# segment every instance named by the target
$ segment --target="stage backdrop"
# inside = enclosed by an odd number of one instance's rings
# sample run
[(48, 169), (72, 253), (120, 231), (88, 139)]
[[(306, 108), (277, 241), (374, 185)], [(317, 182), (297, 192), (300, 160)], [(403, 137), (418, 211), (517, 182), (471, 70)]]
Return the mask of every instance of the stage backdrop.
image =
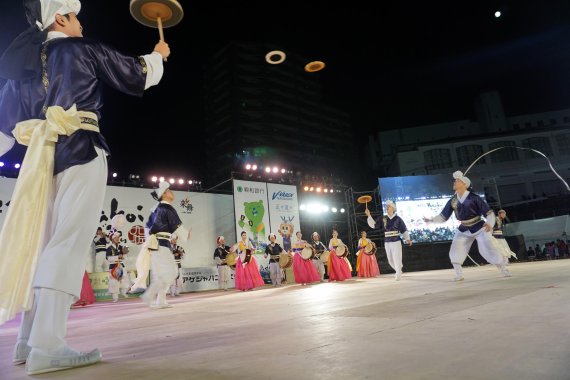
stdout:
[[(225, 195), (187, 192), (174, 190), (175, 200), (173, 205), (177, 211), (184, 225), (192, 230), (191, 240), (184, 242), (178, 242), (184, 249), (186, 253), (182, 260), (182, 268), (194, 268), (215, 267), (213, 259), (213, 253), (216, 246), (215, 238), (219, 235), (224, 235), (228, 242), (235, 241), (233, 203), (231, 195)], [(156, 203), (150, 194), (153, 190), (138, 188), (107, 186), (104, 206), (100, 216), (100, 224), (104, 231), (110, 231), (112, 217), (119, 213), (124, 213), (127, 221), (121, 229), (123, 244), (129, 245), (130, 251), (126, 265), (128, 270), (134, 270), (137, 256), (144, 238), (144, 226), (148, 217), (150, 210)], [(3, 224), (9, 202), (15, 183), (15, 179), (4, 178), (0, 180), (0, 225)], [(91, 251), (85, 253), (87, 260), (86, 266), (88, 270), (93, 261), (95, 254)]]
[[(263, 257), (268, 240), (269, 233), (275, 233), (279, 244), (287, 250), (291, 248), (291, 243), (295, 241), (294, 233), (300, 229), (297, 189), (292, 185), (257, 182), (238, 180), (234, 180), (234, 194), (236, 238), (240, 239), (241, 231), (246, 231), (251, 242), (256, 248), (256, 259), (260, 267), (260, 271), (265, 280), (269, 279), (268, 259)], [(234, 244), (230, 240), (226, 239), (229, 245)]]

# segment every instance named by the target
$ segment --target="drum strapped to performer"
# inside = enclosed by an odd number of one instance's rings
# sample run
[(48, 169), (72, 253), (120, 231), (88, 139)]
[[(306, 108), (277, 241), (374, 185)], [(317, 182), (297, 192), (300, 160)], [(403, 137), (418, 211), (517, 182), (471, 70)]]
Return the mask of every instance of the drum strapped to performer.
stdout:
[(320, 259), (322, 263), (327, 264), (328, 264), (329, 254), (330, 256), (330, 251), (327, 250), (327, 251), (322, 252), (320, 255)]
[(226, 258), (226, 264), (232, 268), (234, 270), (237, 262), (237, 254), (233, 251), (231, 251), (227, 253)]
[(372, 242), (368, 244), (364, 247), (364, 253), (369, 255), (373, 255), (376, 253), (377, 249), (376, 244), (373, 242)]
[(282, 269), (290, 268), (293, 263), (293, 255), (289, 252), (282, 252), (279, 256), (279, 264)]
[(244, 258), (243, 263), (249, 263), (251, 260), (252, 254), (252, 250), (250, 249), (246, 249)]
[(306, 245), (300, 252), (301, 257), (305, 260), (312, 260), (315, 256), (316, 253), (314, 248), (312, 246), (308, 245)]
[(348, 248), (346, 245), (342, 244), (335, 248), (335, 250), (336, 256), (341, 257), (343, 258), (348, 256)]

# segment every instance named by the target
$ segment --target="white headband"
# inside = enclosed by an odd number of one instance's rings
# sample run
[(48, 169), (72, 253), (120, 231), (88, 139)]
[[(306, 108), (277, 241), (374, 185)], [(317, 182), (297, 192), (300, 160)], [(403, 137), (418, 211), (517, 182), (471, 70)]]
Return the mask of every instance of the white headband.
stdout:
[(40, 30), (44, 30), (54, 22), (56, 14), (64, 15), (70, 13), (79, 14), (81, 8), (81, 4), (79, 0), (40, 0), (41, 6), (41, 16), (42, 20), (37, 20), (36, 23)]
[(457, 171), (453, 173), (453, 178), (462, 181), (466, 186), (468, 189), (471, 185), (471, 182), (469, 178), (463, 175), (463, 174), (461, 171)]

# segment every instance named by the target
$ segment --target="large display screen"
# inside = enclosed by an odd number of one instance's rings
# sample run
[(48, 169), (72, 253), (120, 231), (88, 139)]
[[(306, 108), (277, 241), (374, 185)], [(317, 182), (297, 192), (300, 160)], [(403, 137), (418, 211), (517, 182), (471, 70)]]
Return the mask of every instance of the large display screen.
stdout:
[[(424, 217), (432, 217), (438, 215), (453, 195), (453, 178), (449, 173), (439, 175), (413, 176), (379, 178), (379, 189), (384, 213), (386, 213), (386, 201), (391, 200), (396, 203), (396, 212), (404, 221), (414, 243), (422, 243), (451, 240), (455, 229), (459, 223), (453, 214), (444, 224), (424, 223)], [(473, 191), (484, 198), (483, 192), (476, 189)], [(470, 178), (473, 184), (474, 179)]]

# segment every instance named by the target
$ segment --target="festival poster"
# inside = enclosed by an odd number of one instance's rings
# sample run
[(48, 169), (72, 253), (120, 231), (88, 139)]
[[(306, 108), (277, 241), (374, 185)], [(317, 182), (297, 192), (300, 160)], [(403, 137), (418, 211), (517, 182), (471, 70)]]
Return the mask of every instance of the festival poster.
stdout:
[[(296, 240), (296, 232), (300, 230), (298, 199), (297, 190), (296, 186), (291, 185), (267, 183), (268, 195), (268, 202), (269, 216), (271, 228), (271, 232), (275, 233), (277, 237), (277, 241), (286, 251), (290, 251)], [(302, 238), (307, 241), (307, 236)]]
[[(269, 270), (268, 259), (263, 257), (268, 240), (267, 237), (271, 231), (269, 222), (268, 195), (267, 184), (263, 182), (258, 182), (239, 180), (233, 180), (234, 192), (235, 222), (236, 233), (235, 236), (239, 241), (242, 231), (246, 232), (249, 240), (255, 248), (255, 258), (260, 267), (260, 273), (266, 282), (269, 277)], [(232, 245), (237, 242), (226, 239), (227, 245)]]

